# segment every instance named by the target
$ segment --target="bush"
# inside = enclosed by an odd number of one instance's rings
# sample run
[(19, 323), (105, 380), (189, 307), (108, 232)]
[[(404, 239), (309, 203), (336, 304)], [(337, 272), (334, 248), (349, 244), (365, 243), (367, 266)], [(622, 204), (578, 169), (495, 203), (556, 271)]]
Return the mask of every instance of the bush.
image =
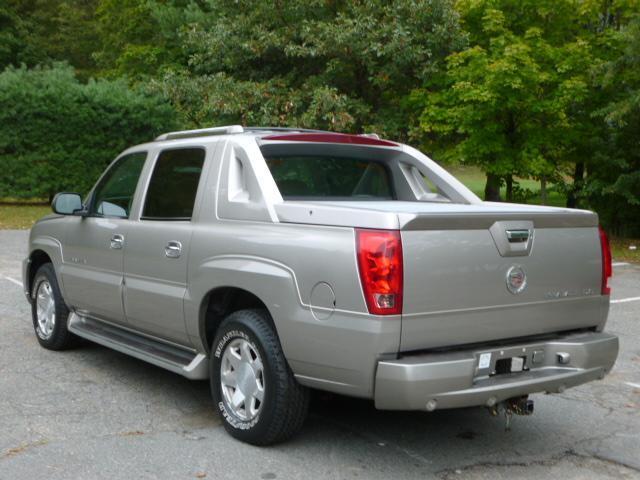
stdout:
[(158, 134), (176, 127), (175, 113), (172, 108), (157, 97), (139, 90), (132, 90), (122, 81), (91, 80), (86, 85), (77, 80), (71, 67), (58, 64), (51, 67), (30, 69), (24, 68), (8, 68), (0, 74), (0, 198), (51, 198), (57, 191), (75, 191), (86, 193), (109, 163), (119, 152), (131, 145), (148, 141)]

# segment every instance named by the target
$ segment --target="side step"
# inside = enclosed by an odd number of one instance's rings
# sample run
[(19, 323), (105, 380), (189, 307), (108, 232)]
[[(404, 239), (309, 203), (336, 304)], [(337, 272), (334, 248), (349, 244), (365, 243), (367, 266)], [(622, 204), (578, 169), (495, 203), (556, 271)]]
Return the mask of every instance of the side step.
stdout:
[(78, 315), (75, 311), (69, 315), (68, 330), (81, 337), (120, 352), (126, 354), (194, 380), (208, 379), (208, 364), (207, 357), (203, 354), (190, 351), (171, 345), (89, 318)]

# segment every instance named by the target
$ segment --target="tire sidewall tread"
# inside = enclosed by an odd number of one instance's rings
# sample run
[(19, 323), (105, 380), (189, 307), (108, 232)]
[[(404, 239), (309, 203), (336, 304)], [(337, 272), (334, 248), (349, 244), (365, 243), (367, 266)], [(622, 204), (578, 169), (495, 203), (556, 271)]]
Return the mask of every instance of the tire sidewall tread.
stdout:
[[(70, 312), (62, 296), (54, 269), (52, 263), (44, 263), (36, 272), (31, 289), (31, 297), (32, 319), (35, 335), (40, 345), (45, 348), (51, 350), (64, 350), (75, 346), (77, 342), (77, 337), (70, 332), (67, 327), (67, 321)], [(51, 336), (46, 339), (41, 337), (38, 333), (37, 308), (36, 297), (39, 285), (45, 280), (48, 281), (52, 289), (55, 303), (55, 311), (56, 319), (54, 329)]]
[[(212, 396), (225, 428), (232, 436), (247, 443), (264, 446), (285, 441), (295, 434), (302, 426), (308, 409), (308, 391), (296, 381), (283, 353), (276, 333), (267, 312), (260, 310), (240, 310), (229, 315), (220, 325), (211, 349), (210, 362), (210, 376)], [(264, 366), (265, 392), (264, 402), (258, 416), (249, 421), (242, 421), (225, 409), (220, 386), (220, 361), (227, 345), (235, 338), (243, 338), (253, 345), (259, 352)]]

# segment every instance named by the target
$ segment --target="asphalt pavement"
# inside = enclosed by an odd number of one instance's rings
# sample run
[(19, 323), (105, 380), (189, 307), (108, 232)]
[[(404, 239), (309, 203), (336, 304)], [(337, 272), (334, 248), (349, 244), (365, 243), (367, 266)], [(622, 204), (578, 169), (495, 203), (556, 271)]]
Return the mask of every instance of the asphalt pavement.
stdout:
[(530, 417), (515, 417), (510, 431), (505, 431), (504, 419), (491, 417), (483, 407), (430, 413), (376, 411), (370, 402), (320, 394), (314, 395), (309, 417), (302, 432), (289, 443), (262, 449), (240, 443), (227, 436), (215, 413), (206, 382), (193, 382), (119, 353), (88, 343), (73, 351), (51, 352), (39, 347), (32, 329), (30, 310), (20, 287), (20, 261), (26, 252), (27, 231), (0, 231), (0, 441), (0, 479), (235, 479), (401, 479), (424, 478), (465, 479), (560, 478), (564, 480), (601, 478), (622, 479), (640, 478), (640, 300), (629, 300), (640, 296), (640, 265), (615, 265), (613, 285), (612, 302), (607, 330), (620, 336), (621, 352), (614, 370), (604, 380), (577, 387), (559, 395), (534, 395), (535, 413)]

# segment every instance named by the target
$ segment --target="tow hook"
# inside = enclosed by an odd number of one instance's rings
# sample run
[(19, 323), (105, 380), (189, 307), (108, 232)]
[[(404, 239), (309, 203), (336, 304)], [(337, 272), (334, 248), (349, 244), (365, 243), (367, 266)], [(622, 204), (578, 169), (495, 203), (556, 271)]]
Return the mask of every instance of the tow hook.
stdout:
[(534, 404), (533, 400), (529, 400), (527, 395), (508, 399), (493, 406), (489, 407), (489, 411), (492, 416), (497, 416), (503, 411), (505, 418), (505, 430), (510, 432), (511, 423), (513, 415), (527, 416), (533, 414), (534, 410)]

